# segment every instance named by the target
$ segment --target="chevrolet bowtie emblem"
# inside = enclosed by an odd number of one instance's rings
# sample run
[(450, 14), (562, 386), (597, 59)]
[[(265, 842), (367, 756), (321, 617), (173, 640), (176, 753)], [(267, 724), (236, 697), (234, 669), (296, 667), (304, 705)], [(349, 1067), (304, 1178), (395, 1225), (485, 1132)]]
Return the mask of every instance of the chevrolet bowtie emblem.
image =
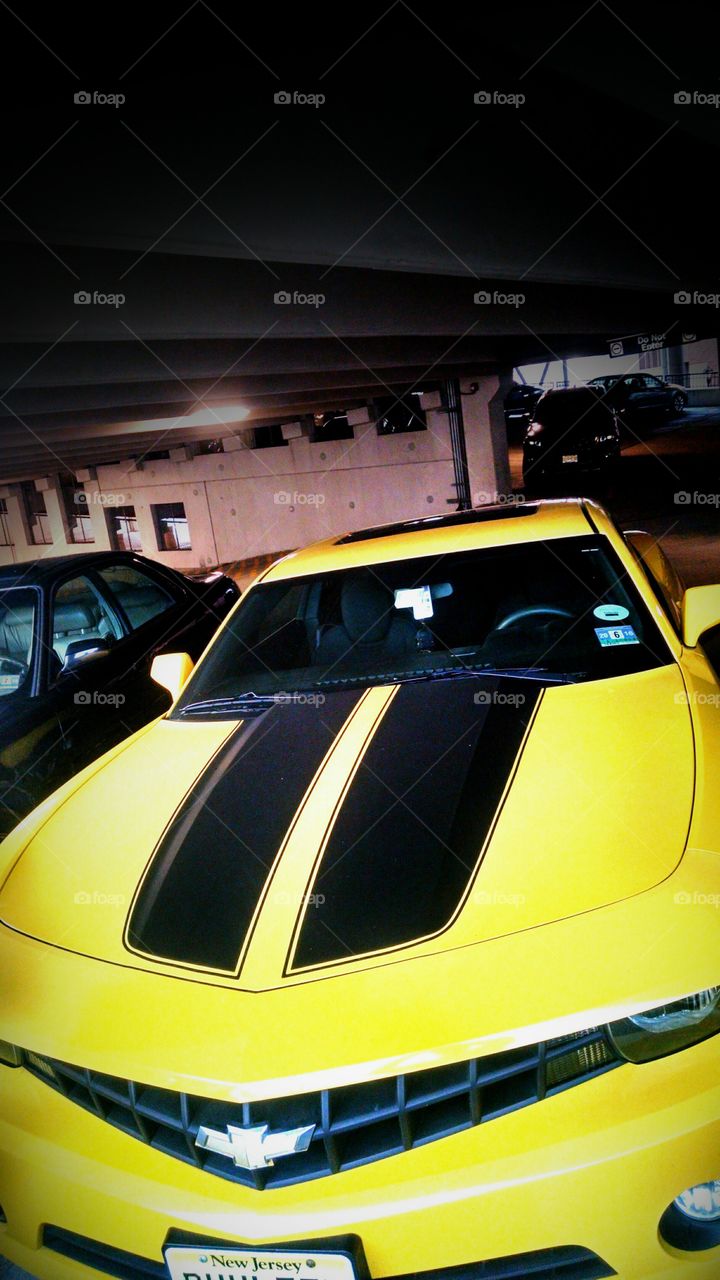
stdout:
[(274, 1165), (274, 1159), (306, 1151), (309, 1147), (316, 1125), (311, 1125), (290, 1130), (270, 1132), (267, 1124), (245, 1127), (244, 1128), (228, 1125), (225, 1133), (208, 1127), (200, 1126), (194, 1145), (213, 1153), (231, 1158), (236, 1166), (251, 1170), (266, 1168)]

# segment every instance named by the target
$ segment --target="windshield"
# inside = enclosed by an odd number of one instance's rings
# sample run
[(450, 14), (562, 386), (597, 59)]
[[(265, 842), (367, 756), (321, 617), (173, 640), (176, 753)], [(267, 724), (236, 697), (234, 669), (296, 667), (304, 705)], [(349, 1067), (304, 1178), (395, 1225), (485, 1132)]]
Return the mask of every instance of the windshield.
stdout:
[(591, 435), (599, 431), (606, 432), (612, 425), (612, 414), (604, 400), (598, 393), (600, 389), (567, 390), (545, 396), (539, 401), (534, 413), (534, 421), (545, 427), (565, 431), (576, 429), (583, 434)]
[(492, 672), (551, 682), (596, 680), (645, 670), (668, 662), (670, 657), (651, 617), (605, 539), (591, 535), (409, 559), (260, 584), (249, 593), (186, 688), (172, 715), (232, 714), (232, 701), (245, 698), (245, 712), (256, 698), (261, 709), (268, 699), (283, 700), (337, 688)]
[(37, 602), (36, 592), (29, 588), (0, 588), (0, 697), (6, 697), (13, 694), (27, 692), (29, 688), (34, 645)]

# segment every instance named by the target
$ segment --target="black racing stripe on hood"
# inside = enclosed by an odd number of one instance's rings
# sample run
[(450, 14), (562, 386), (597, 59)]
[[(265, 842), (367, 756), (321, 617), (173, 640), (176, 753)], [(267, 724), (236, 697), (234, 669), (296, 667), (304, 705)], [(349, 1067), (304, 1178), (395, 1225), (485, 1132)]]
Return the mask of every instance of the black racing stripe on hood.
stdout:
[(338, 961), (403, 944), (441, 930), (450, 921), (472, 878), (542, 688), (530, 680), (464, 679), (402, 685), (370, 745), (339, 814), (315, 878), (312, 895), (302, 923), (293, 970)]
[(154, 853), (130, 914), (127, 938), (129, 947), (158, 959), (234, 973), (262, 890), (280, 847), (316, 771), (361, 696), (356, 690), (329, 694), (322, 706), (289, 701), (238, 727), (216, 755), (181, 804)]

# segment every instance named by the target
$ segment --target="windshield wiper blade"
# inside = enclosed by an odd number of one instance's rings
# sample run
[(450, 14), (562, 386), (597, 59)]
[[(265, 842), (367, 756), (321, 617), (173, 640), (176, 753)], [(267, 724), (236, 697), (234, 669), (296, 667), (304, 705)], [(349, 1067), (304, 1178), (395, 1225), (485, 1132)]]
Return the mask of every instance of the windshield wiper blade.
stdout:
[(245, 713), (260, 712), (268, 709), (278, 701), (276, 695), (257, 695), (252, 690), (247, 693), (197, 701), (180, 708), (177, 714), (181, 715), (192, 714), (220, 714), (231, 711), (241, 711)]
[(552, 683), (571, 684), (585, 677), (583, 672), (570, 673), (552, 672), (547, 668), (535, 667), (498, 667), (487, 665), (476, 666), (437, 668), (407, 676), (407, 680), (418, 680), (439, 678), (496, 677), (508, 676), (514, 678), (539, 680), (544, 683)]

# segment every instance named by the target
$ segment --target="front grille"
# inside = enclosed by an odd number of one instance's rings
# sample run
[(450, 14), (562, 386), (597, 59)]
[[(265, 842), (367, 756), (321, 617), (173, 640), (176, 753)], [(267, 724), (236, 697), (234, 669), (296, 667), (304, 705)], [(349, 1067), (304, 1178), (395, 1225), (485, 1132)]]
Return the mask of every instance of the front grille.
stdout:
[[(158, 1150), (218, 1176), (259, 1190), (294, 1184), (356, 1168), (485, 1123), (613, 1069), (621, 1064), (602, 1028), (595, 1029), (480, 1058), (365, 1083), (253, 1103), (238, 1104), (152, 1087), (77, 1067), (25, 1051), (22, 1065), (34, 1076), (105, 1121)], [(308, 1150), (279, 1160), (275, 1165), (255, 1172), (236, 1167), (231, 1159), (197, 1148), (195, 1141), (200, 1125), (225, 1133), (227, 1125), (240, 1127), (267, 1124), (271, 1131), (316, 1125)]]
[[(601, 1280), (616, 1274), (598, 1255), (580, 1246), (563, 1246), (498, 1259), (395, 1277), (385, 1280)], [(53, 1226), (45, 1226), (43, 1236), (44, 1247), (96, 1270), (123, 1280), (167, 1280), (167, 1271), (163, 1264)]]

